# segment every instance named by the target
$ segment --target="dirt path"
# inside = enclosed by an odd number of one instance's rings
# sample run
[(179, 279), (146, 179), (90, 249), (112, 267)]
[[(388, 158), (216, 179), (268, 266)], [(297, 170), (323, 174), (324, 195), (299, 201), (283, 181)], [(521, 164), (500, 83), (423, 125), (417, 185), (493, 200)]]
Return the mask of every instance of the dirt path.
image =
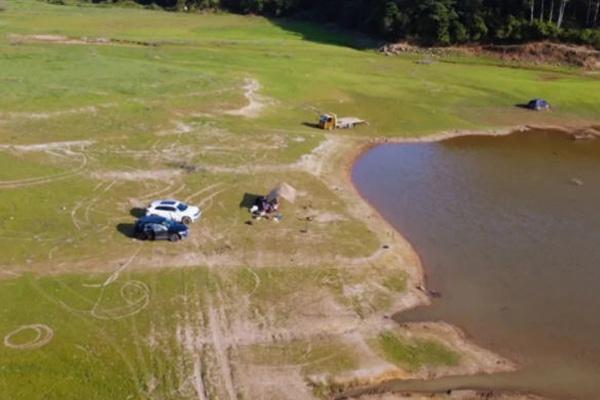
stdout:
[(248, 104), (239, 109), (226, 111), (225, 113), (229, 115), (250, 118), (257, 118), (266, 107), (268, 102), (262, 96), (258, 94), (261, 88), (260, 83), (255, 79), (246, 78), (244, 88), (244, 96), (248, 102)]
[(136, 40), (118, 39), (99, 37), (71, 37), (63, 35), (53, 34), (37, 34), (25, 35), (12, 33), (7, 35), (8, 40), (12, 44), (43, 43), (65, 45), (102, 45), (141, 46), (158, 46), (157, 42), (140, 41)]

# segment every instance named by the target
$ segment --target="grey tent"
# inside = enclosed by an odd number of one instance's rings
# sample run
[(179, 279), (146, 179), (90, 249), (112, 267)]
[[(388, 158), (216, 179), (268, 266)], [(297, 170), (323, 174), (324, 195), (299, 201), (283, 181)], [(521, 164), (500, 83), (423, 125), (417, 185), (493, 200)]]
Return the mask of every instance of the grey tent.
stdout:
[(275, 187), (268, 195), (266, 199), (270, 203), (275, 201), (279, 201), (280, 198), (282, 198), (290, 202), (290, 203), (294, 203), (296, 198), (297, 193), (295, 188), (286, 183), (281, 183)]
[(541, 99), (534, 99), (529, 102), (527, 106), (529, 109), (538, 111), (545, 110), (549, 109), (550, 107), (549, 103), (545, 100)]

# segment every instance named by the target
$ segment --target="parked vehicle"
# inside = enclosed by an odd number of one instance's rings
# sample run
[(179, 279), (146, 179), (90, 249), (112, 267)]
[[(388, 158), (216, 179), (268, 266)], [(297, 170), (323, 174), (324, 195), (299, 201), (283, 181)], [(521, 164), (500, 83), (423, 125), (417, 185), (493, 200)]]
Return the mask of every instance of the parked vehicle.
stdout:
[(358, 125), (366, 124), (368, 125), (367, 121), (354, 117), (344, 117), (338, 118), (337, 114), (331, 113), (327, 113), (320, 116), (318, 126), (322, 129), (331, 131), (335, 129), (351, 129)]
[(201, 216), (201, 211), (199, 207), (189, 205), (183, 202), (175, 200), (159, 200), (151, 203), (146, 210), (146, 215), (155, 215), (188, 225), (198, 220)]
[(533, 99), (527, 104), (527, 108), (531, 110), (538, 111), (548, 110), (550, 109), (550, 105), (546, 100), (540, 99)]
[(136, 223), (134, 228), (136, 237), (137, 237), (143, 240), (167, 240), (175, 242), (187, 237), (189, 234), (189, 228), (184, 224), (159, 216), (152, 215), (140, 218)]

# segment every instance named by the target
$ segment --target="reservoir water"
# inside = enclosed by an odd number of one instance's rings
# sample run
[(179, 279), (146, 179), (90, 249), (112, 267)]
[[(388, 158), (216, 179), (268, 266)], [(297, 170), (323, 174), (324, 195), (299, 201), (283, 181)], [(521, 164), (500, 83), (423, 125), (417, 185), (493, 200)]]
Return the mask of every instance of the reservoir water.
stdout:
[(395, 382), (390, 385), (401, 390), (443, 390), (463, 388), (501, 389), (530, 391), (558, 399), (600, 399), (600, 140), (575, 141), (565, 134), (549, 131), (530, 131), (504, 136), (468, 136), (430, 143), (386, 144), (373, 148), (356, 161), (353, 171), (354, 183), (363, 195), (413, 246), (421, 258), (426, 274), (428, 288), (441, 293), (441, 297), (432, 300), (433, 305), (393, 316), (398, 322), (440, 320), (449, 322), (461, 328), (477, 343), (519, 363), (519, 372), (487, 376), (457, 377), (425, 382)]

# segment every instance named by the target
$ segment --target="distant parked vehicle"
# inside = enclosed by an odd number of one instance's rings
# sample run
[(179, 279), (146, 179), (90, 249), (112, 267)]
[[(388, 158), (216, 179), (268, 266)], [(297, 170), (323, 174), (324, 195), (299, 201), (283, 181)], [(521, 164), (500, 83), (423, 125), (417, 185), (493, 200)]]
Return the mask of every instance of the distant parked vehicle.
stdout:
[(533, 100), (532, 100), (528, 103), (527, 108), (528, 108), (535, 111), (541, 111), (550, 109), (550, 105), (546, 100), (540, 99), (535, 99)]
[(367, 121), (354, 117), (344, 117), (338, 118), (337, 114), (331, 113), (327, 113), (320, 116), (318, 126), (322, 129), (331, 131), (335, 129), (351, 129), (358, 125), (364, 124), (368, 125)]
[(199, 207), (187, 205), (186, 203), (175, 200), (159, 200), (151, 203), (146, 210), (146, 215), (155, 215), (188, 225), (198, 220), (201, 216), (201, 211)]
[(188, 236), (189, 232), (189, 228), (184, 224), (159, 216), (152, 215), (140, 218), (136, 223), (134, 228), (136, 237), (137, 237), (143, 240), (168, 240), (174, 242), (178, 241)]

